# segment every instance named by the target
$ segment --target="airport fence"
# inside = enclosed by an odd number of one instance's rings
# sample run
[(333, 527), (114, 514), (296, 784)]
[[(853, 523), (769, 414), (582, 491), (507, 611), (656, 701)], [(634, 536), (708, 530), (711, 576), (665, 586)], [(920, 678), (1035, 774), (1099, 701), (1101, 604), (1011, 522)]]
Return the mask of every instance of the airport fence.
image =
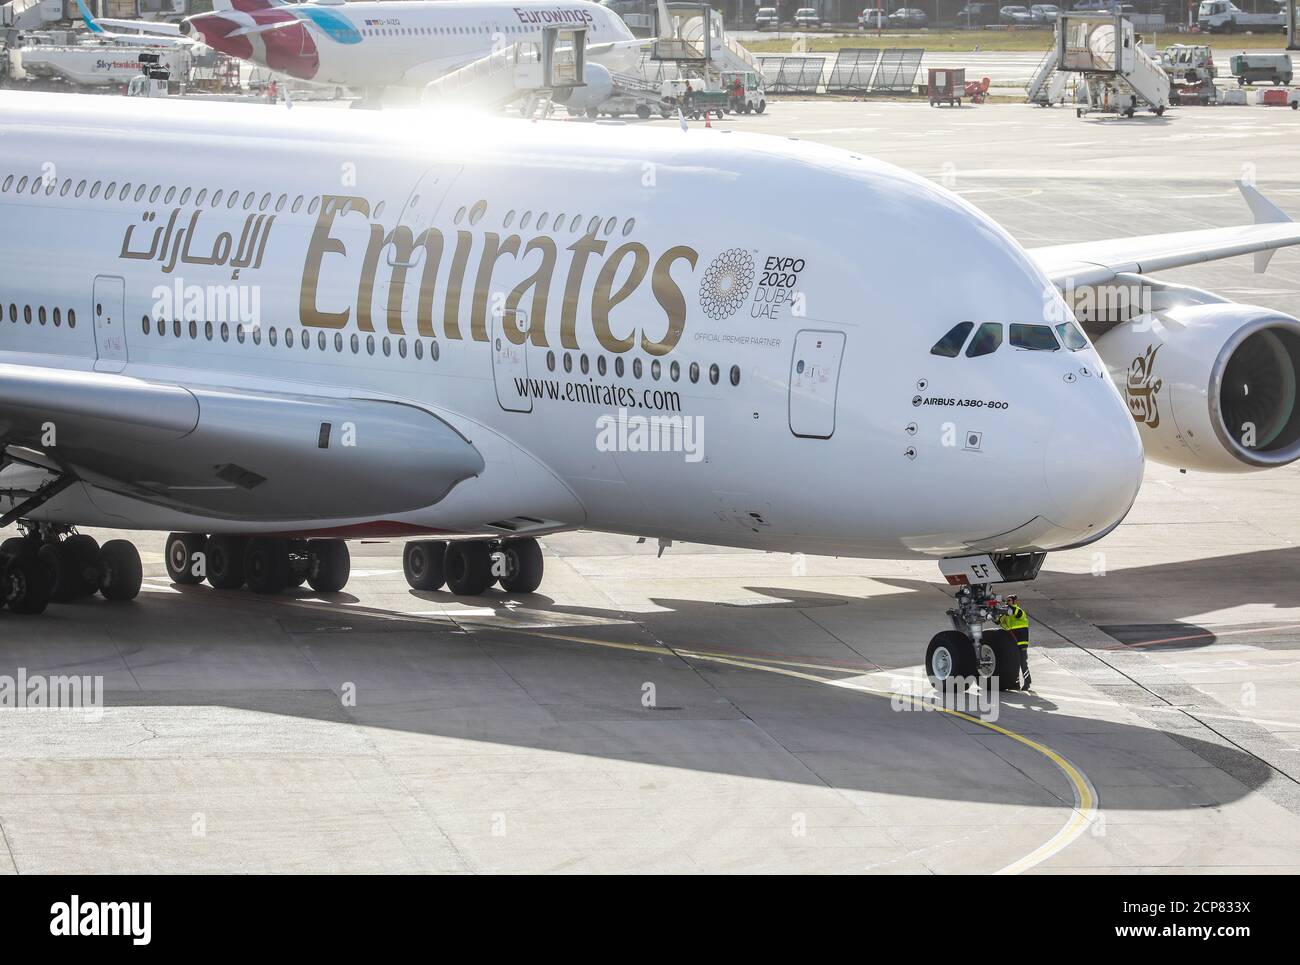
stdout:
[(902, 93), (911, 91), (915, 86), (924, 53), (924, 48), (890, 48), (882, 50), (865, 48), (842, 48), (834, 55), (781, 54), (756, 56), (757, 67), (762, 74), (768, 92), (773, 94), (790, 93), (808, 94), (825, 93)]

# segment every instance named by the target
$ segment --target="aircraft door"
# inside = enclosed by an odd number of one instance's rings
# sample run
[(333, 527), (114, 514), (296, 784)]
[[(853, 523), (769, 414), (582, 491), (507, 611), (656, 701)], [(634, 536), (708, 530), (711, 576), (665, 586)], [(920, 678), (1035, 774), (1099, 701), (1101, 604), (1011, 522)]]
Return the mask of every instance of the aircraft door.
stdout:
[(829, 439), (835, 430), (837, 387), (845, 343), (845, 334), (837, 332), (803, 330), (796, 335), (789, 379), (789, 424), (794, 436)]
[(93, 290), (93, 310), (97, 360), (95, 367), (98, 371), (117, 372), (123, 370), (128, 359), (125, 328), (124, 279), (114, 276), (95, 276)]
[(507, 411), (532, 412), (532, 397), (519, 391), (528, 380), (527, 344), (514, 344), (504, 333), (506, 325), (517, 326), (516, 331), (527, 331), (526, 313), (520, 311), (509, 313), (491, 314), (492, 364), (496, 395), (501, 407)]

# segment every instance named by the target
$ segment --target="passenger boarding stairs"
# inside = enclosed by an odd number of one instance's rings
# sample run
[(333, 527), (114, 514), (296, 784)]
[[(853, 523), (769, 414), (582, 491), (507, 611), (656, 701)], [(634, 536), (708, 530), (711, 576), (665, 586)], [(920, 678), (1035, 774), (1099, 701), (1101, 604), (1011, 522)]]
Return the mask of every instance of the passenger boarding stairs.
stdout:
[(660, 20), (667, 18), (668, 29), (662, 27), (653, 60), (705, 61), (714, 70), (726, 72), (760, 72), (755, 59), (744, 46), (727, 35), (720, 11), (699, 3), (665, 3), (660, 5)]
[(1045, 106), (1064, 102), (1069, 79), (1069, 74), (1058, 69), (1059, 61), (1059, 54), (1055, 44), (1036, 67), (1026, 88), (1028, 102)]
[(1087, 110), (1119, 113), (1131, 117), (1138, 108), (1146, 108), (1161, 115), (1169, 104), (1170, 84), (1169, 77), (1159, 61), (1138, 44), (1132, 23), (1118, 14), (1111, 18), (1070, 14), (1061, 16), (1057, 36), (1058, 70), (1081, 74), (1088, 97)]
[(554, 51), (552, 77), (546, 77), (542, 48), (535, 42), (527, 41), (511, 44), (427, 83), (421, 95), (424, 104), (465, 104), (480, 107), (500, 107), (519, 99), (563, 87), (580, 86), (581, 82), (567, 82), (556, 79), (573, 74), (574, 54), (573, 48), (561, 48)]
[(0, 27), (22, 30), (34, 30), (46, 25), (63, 19), (63, 0), (13, 0), (0, 7)]

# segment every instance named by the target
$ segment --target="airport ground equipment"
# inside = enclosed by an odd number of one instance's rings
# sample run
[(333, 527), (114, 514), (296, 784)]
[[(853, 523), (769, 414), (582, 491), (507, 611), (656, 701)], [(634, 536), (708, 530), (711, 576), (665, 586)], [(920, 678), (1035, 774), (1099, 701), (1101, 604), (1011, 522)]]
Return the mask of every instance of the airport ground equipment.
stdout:
[(30, 83), (46, 82), (84, 88), (118, 86), (125, 89), (140, 72), (140, 54), (158, 52), (171, 78), (183, 84), (187, 79), (192, 65), (192, 54), (184, 47), (172, 47), (161, 50), (155, 46), (134, 47), (122, 44), (95, 43), (61, 44), (32, 43), (19, 49), (17, 59), (23, 77)]
[(1174, 44), (1164, 48), (1161, 54), (1161, 65), (1169, 76), (1171, 104), (1194, 104), (1209, 105), (1218, 102), (1218, 91), (1215, 83), (1217, 68), (1214, 63), (1212, 49), (1206, 45)]
[(928, 68), (927, 89), (929, 105), (933, 107), (946, 105), (959, 107), (966, 90), (965, 68), (933, 68)]
[(1056, 37), (1059, 70), (1079, 74), (1087, 101), (1075, 109), (1079, 116), (1092, 112), (1112, 113), (1131, 118), (1139, 108), (1162, 116), (1170, 102), (1170, 81), (1165, 69), (1139, 44), (1132, 22), (1117, 13), (1111, 16), (1093, 16), (1062, 14), (1058, 22)]
[(1249, 54), (1243, 53), (1232, 56), (1230, 60), (1230, 72), (1237, 80), (1239, 86), (1264, 82), (1279, 86), (1290, 84), (1293, 78), (1293, 65), (1290, 57), (1287, 53), (1267, 54)]
[(989, 77), (983, 76), (979, 82), (973, 81), (967, 82), (965, 86), (965, 96), (974, 104), (983, 104), (987, 96), (991, 82)]
[(721, 76), (723, 90), (728, 93), (727, 111), (737, 114), (762, 113), (766, 110), (765, 84), (762, 75), (755, 69), (742, 71), (724, 71)]
[(699, 78), (691, 79), (679, 78), (664, 81), (662, 87), (662, 95), (665, 102), (674, 110), (680, 108), (686, 117), (697, 119), (713, 114), (720, 119), (725, 115), (730, 96), (728, 92), (721, 89), (703, 88), (699, 85), (705, 81)]
[(1044, 106), (1050, 106), (1064, 102), (1071, 73), (1059, 69), (1059, 56), (1058, 45), (1054, 42), (1053, 46), (1044, 56), (1035, 69), (1026, 87), (1027, 102)]
[(526, 41), (510, 44), (431, 81), (423, 89), (421, 100), (426, 104), (454, 102), (488, 106), (502, 106), (522, 98), (547, 95), (559, 101), (567, 94), (590, 83), (610, 88), (605, 95), (612, 91), (609, 70), (586, 61), (586, 29), (549, 27), (543, 30), (541, 42)]
[(167, 66), (160, 62), (161, 58), (157, 52), (141, 53), (139, 60), (141, 73), (131, 80), (127, 89), (127, 96), (164, 97), (169, 96), (171, 75)]
[(1294, 110), (1300, 108), (1300, 94), (1295, 89), (1283, 88), (1269, 88), (1258, 91), (1256, 95), (1256, 103), (1261, 106), (1269, 106), (1290, 107)]

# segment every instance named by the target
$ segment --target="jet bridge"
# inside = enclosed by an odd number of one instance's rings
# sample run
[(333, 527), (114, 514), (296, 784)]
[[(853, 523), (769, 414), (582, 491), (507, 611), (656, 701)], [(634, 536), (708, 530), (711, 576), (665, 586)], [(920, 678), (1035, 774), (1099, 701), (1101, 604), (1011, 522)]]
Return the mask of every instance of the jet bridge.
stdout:
[(544, 29), (541, 42), (529, 41), (510, 44), (444, 75), (427, 84), (422, 93), (422, 102), (426, 104), (471, 104), (475, 106), (498, 107), (519, 99), (551, 94), (585, 86), (586, 64), (586, 28), (549, 27)]
[(1161, 116), (1169, 104), (1170, 85), (1168, 76), (1161, 64), (1141, 47), (1132, 23), (1119, 14), (1108, 17), (1063, 14), (1057, 23), (1055, 71), (1079, 73), (1087, 96), (1087, 104), (1077, 109), (1080, 116), (1091, 111), (1108, 112), (1130, 117), (1141, 107)]

